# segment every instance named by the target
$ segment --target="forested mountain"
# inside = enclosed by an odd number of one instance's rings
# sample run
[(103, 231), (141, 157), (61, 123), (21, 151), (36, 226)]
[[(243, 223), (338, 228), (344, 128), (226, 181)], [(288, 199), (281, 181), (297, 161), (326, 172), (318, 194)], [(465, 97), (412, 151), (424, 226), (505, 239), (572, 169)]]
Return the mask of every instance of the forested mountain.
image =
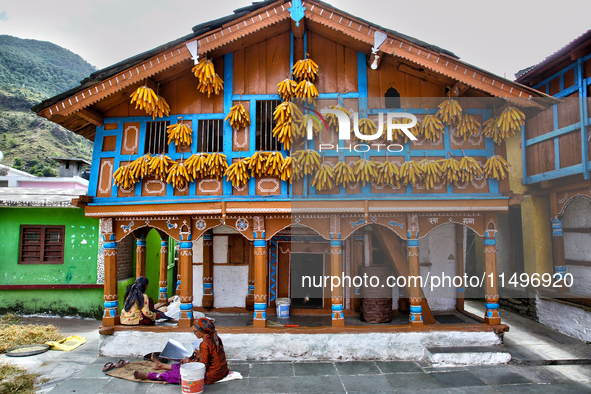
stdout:
[(32, 106), (46, 99), (78, 85), (80, 81), (97, 69), (79, 56), (66, 49), (49, 42), (18, 38), (6, 35), (0, 35), (0, 148), (5, 157), (2, 164), (14, 166), (37, 175), (51, 176), (57, 173), (49, 168), (57, 168), (57, 164), (48, 158), (54, 156), (80, 157), (90, 160), (92, 153), (92, 143), (54, 123), (39, 117), (30, 110)]

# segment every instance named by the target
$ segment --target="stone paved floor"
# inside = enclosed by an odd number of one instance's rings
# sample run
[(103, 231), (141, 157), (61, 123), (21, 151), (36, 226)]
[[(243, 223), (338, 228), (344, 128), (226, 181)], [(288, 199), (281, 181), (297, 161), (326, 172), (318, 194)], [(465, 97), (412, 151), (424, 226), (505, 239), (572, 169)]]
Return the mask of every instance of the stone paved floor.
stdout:
[[(512, 365), (456, 367), (433, 367), (423, 362), (402, 361), (396, 362), (296, 362), (231, 361), (229, 365), (231, 370), (240, 372), (245, 379), (206, 386), (205, 393), (418, 393), (426, 394), (461, 393), (475, 393), (479, 394), (498, 393), (540, 394), (549, 393), (591, 393), (591, 365)], [(70, 393), (181, 393), (180, 386), (131, 382), (107, 376), (101, 370), (105, 362), (118, 360), (98, 356), (98, 328), (100, 322), (86, 320), (64, 319), (42, 319), (38, 321), (58, 326), (63, 333), (87, 336), (88, 343), (71, 352), (50, 351), (38, 356), (10, 359), (50, 379), (38, 392), (55, 394)], [(507, 348), (516, 360), (542, 362), (546, 360), (591, 359), (591, 345), (567, 336), (511, 313), (502, 311), (503, 319), (512, 329), (504, 335)], [(468, 301), (465, 308), (478, 315), (483, 313), (483, 305)], [(8, 359), (1, 355), (0, 362)]]

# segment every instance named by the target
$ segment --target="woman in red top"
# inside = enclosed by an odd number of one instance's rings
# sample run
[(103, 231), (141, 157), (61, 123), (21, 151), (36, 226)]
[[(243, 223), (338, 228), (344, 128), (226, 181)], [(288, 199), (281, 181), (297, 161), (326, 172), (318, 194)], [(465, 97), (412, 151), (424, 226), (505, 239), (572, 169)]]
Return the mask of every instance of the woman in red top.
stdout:
[(200, 318), (194, 324), (193, 331), (197, 338), (203, 339), (199, 347), (199, 350), (195, 350), (191, 357), (187, 357), (178, 364), (169, 365), (158, 362), (153, 355), (152, 359), (155, 369), (163, 369), (167, 371), (160, 373), (142, 373), (138, 371), (133, 372), (136, 379), (145, 379), (166, 381), (173, 384), (181, 384), (180, 365), (189, 362), (200, 362), (204, 364), (206, 369), (205, 376), (205, 384), (212, 384), (226, 377), (229, 373), (222, 341), (218, 336), (213, 322), (206, 318)]

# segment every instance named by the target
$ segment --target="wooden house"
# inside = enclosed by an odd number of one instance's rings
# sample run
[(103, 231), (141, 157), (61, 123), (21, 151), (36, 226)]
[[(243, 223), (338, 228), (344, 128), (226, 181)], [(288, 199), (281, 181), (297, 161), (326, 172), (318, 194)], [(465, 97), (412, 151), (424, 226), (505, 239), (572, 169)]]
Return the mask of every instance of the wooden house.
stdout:
[[(591, 318), (584, 308), (588, 307), (591, 294), (590, 230), (591, 224), (591, 189), (589, 152), (591, 99), (591, 29), (538, 64), (521, 71), (516, 76), (518, 82), (560, 99), (561, 101), (527, 121), (521, 144), (523, 151), (523, 183), (528, 189), (528, 202), (533, 209), (527, 227), (532, 231), (524, 231), (524, 244), (530, 245), (530, 253), (526, 253), (526, 267), (528, 272), (547, 273), (563, 276), (566, 285), (558, 293), (544, 289), (540, 294), (542, 300), (536, 307), (539, 320), (557, 329), (587, 340), (591, 339), (586, 329)], [(562, 303), (550, 302), (555, 298), (562, 299)], [(572, 320), (566, 316), (580, 315)]]
[[(453, 53), (356, 17), (320, 1), (268, 0), (235, 11), (233, 15), (193, 27), (191, 34), (92, 74), (80, 86), (35, 106), (35, 112), (95, 142), (88, 200), (83, 202), (86, 216), (100, 219), (105, 246), (104, 326), (118, 326), (117, 249), (120, 241), (131, 235), (137, 239), (137, 275), (145, 274), (145, 238), (148, 231), (156, 228), (162, 239), (162, 274), (159, 285), (163, 295), (171, 285), (177, 285), (182, 304), (179, 327), (190, 327), (195, 306), (254, 308), (254, 327), (266, 327), (267, 309), (273, 307), (277, 298), (291, 297), (291, 281), (297, 261), (307, 252), (319, 275), (354, 275), (374, 260), (389, 262), (398, 276), (418, 275), (442, 263), (460, 277), (464, 271), (463, 253), (464, 226), (483, 239), (486, 272), (496, 274), (497, 214), (507, 214), (512, 193), (510, 179), (496, 180), (478, 173), (474, 179), (429, 187), (419, 181), (400, 186), (357, 181), (320, 191), (313, 184), (313, 174), (291, 183), (274, 176), (253, 176), (245, 185), (235, 186), (226, 177), (204, 176), (178, 188), (149, 175), (127, 188), (113, 184), (114, 171), (146, 154), (164, 154), (178, 163), (199, 152), (224, 152), (228, 166), (261, 151), (278, 151), (285, 157), (305, 147), (318, 150), (321, 143), (341, 148), (323, 151), (323, 163), (355, 163), (363, 157), (378, 162), (392, 159), (398, 166), (412, 160), (474, 157), (481, 167), (495, 153), (507, 157), (505, 142), (495, 143), (479, 131), (462, 140), (448, 125), (435, 139), (401, 142), (404, 150), (385, 155), (383, 151), (355, 149), (355, 142), (334, 139), (334, 130), (324, 130), (306, 142), (297, 142), (288, 150), (273, 137), (273, 112), (281, 101), (277, 84), (291, 77), (293, 65), (308, 55), (320, 67), (314, 84), (319, 92), (314, 108), (323, 109), (337, 104), (378, 122), (378, 113), (392, 110), (414, 114), (421, 120), (436, 113), (441, 102), (455, 97), (481, 123), (494, 116), (494, 107), (517, 106), (528, 114), (540, 112), (549, 98), (545, 93), (502, 78), (462, 61)], [(331, 316), (333, 327), (344, 327), (345, 316), (357, 308), (354, 286), (339, 286), (314, 295), (320, 312)], [(418, 327), (435, 322), (427, 297), (419, 286), (410, 285), (401, 290), (410, 303), (409, 326)], [(130, 96), (145, 84), (170, 104), (170, 115), (153, 118), (130, 102)], [(199, 82), (192, 72), (197, 57), (210, 59), (223, 82), (223, 92), (209, 96), (198, 91)], [(487, 310), (483, 320), (488, 325), (500, 325), (497, 282), (484, 284)], [(166, 249), (169, 236), (180, 244), (177, 284), (166, 281)], [(167, 126), (182, 122), (192, 128), (192, 144), (177, 146), (166, 141)], [(225, 120), (234, 105), (242, 103), (250, 117), (249, 126), (234, 128)], [(440, 293), (438, 298), (452, 300), (439, 309), (462, 308), (463, 284)], [(443, 249), (425, 240), (444, 227), (447, 240)], [(239, 305), (217, 303), (229, 294), (239, 295)]]

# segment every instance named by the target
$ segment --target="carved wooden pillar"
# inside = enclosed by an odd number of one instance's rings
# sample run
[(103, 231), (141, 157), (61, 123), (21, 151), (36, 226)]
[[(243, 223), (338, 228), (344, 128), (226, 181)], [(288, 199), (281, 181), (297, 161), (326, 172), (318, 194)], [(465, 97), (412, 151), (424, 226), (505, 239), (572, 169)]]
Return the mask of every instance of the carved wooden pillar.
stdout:
[[(558, 202), (556, 193), (551, 193), (549, 197), (550, 199), (550, 203), (552, 231), (552, 251), (553, 257), (554, 273), (559, 275), (563, 280), (567, 271), (566, 266), (565, 251), (563, 233), (563, 228), (564, 216), (560, 215), (558, 211)], [(563, 291), (568, 291), (569, 287), (562, 286), (560, 290)]]
[[(463, 277), (464, 271), (464, 263), (463, 259), (464, 255), (463, 247), (464, 235), (464, 226), (457, 224), (455, 225), (456, 243), (456, 276)], [(462, 286), (456, 289), (457, 309), (460, 311), (464, 310), (464, 285), (462, 281)]]
[(409, 214), (407, 218), (408, 225), (408, 229), (407, 233), (408, 237), (407, 245), (409, 269), (409, 276), (408, 280), (410, 308), (410, 314), (409, 319), (411, 327), (421, 327), (424, 323), (422, 313), (421, 286), (420, 260), (419, 251), (419, 242), (418, 238), (419, 232), (418, 214)]
[(143, 234), (137, 238), (136, 255), (136, 278), (141, 277), (139, 276), (146, 277), (146, 242), (145, 235)]
[(484, 245), (485, 265), (486, 276), (485, 281), (485, 304), (486, 308), (485, 319), (485, 323), (492, 325), (501, 324), (501, 319), (499, 309), (499, 300), (497, 266), (496, 231), (496, 214), (487, 214), (485, 220), (488, 224), (485, 233)]
[(161, 242), (160, 259), (159, 282), (159, 302), (166, 302), (168, 298), (167, 295), (167, 287), (168, 285), (167, 280), (168, 258), (168, 236), (163, 236), (161, 233)]
[(213, 279), (214, 275), (213, 266), (213, 238), (211, 230), (210, 230), (203, 234), (203, 296), (202, 305), (206, 308), (212, 308), (214, 304), (214, 298)]
[(120, 320), (118, 313), (117, 271), (117, 244), (112, 236), (112, 240), (104, 243), (104, 312), (102, 320), (102, 326), (110, 326), (119, 325)]
[(255, 283), (254, 306), (254, 316), (253, 327), (266, 327), (267, 292), (267, 248), (265, 235), (264, 218), (265, 217), (257, 216), (254, 219), (254, 253)]
[(180, 241), (179, 261), (181, 281), (180, 288), (181, 308), (181, 315), (179, 320), (178, 327), (188, 328), (192, 326), (193, 320), (193, 303), (193, 285), (192, 242), (190, 241)]
[[(353, 275), (357, 276), (359, 271), (359, 267), (363, 266), (364, 250), (364, 236), (356, 232), (354, 238), (354, 252)], [(360, 309), (361, 300), (360, 295), (360, 287), (355, 287), (355, 296), (353, 302), (353, 310), (358, 312)]]
[(245, 303), (248, 310), (253, 310), (254, 308), (255, 279), (254, 258), (254, 246), (253, 241), (249, 242), (248, 253), (249, 270), (248, 273), (248, 293), (246, 297)]
[(331, 276), (339, 278), (339, 286), (331, 286), (332, 320), (332, 327), (344, 327), (345, 325), (343, 310), (343, 287), (340, 281), (342, 277), (342, 240), (330, 240), (331, 250)]

